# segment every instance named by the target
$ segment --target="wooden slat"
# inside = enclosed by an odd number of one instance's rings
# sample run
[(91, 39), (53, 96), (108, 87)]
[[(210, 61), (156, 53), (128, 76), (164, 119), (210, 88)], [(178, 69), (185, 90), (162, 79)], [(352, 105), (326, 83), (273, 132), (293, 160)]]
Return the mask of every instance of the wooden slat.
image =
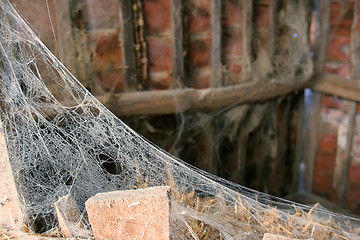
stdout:
[(221, 48), (222, 50), (221, 42), (221, 38), (222, 34), (221, 25), (222, 5), (221, 0), (213, 0), (211, 1), (212, 11), (212, 16), (211, 20), (212, 26), (212, 47), (211, 51), (212, 67), (212, 71), (211, 86), (213, 87), (217, 87), (222, 85), (222, 75)]
[(136, 60), (136, 57), (134, 48), (135, 44), (134, 35), (134, 23), (132, 7), (132, 1), (126, 0), (120, 0), (121, 14), (121, 26), (123, 33), (122, 35), (124, 59), (126, 67), (125, 70), (125, 75), (126, 87), (127, 91), (135, 91), (137, 88)]
[(253, 58), (252, 57), (252, 46), (251, 41), (252, 43), (253, 27), (253, 1), (243, 1), (243, 10), (242, 12), (244, 24), (243, 31), (243, 54), (242, 59), (243, 63), (242, 70), (242, 74), (245, 78), (247, 75), (248, 77), (251, 72), (251, 66)]
[(172, 30), (174, 45), (174, 58), (173, 63), (174, 67), (173, 71), (174, 81), (174, 86), (175, 86), (179, 87), (183, 85), (184, 75), (184, 60), (183, 37), (183, 31), (182, 14), (183, 10), (182, 1), (176, 0), (172, 0), (171, 2), (172, 10), (171, 8), (172, 14)]
[[(314, 175), (315, 164), (317, 155), (318, 143), (319, 133), (318, 135), (319, 127), (319, 119), (320, 107), (322, 95), (319, 93), (315, 92), (311, 104), (310, 114), (311, 120), (309, 123), (305, 122), (305, 129), (309, 129), (309, 131), (304, 133), (304, 141), (305, 145), (304, 152), (305, 159), (303, 160), (306, 165), (306, 171), (305, 176), (306, 181), (305, 188), (306, 192), (310, 193), (312, 192)], [(319, 37), (317, 38), (316, 51), (315, 49), (314, 71), (316, 75), (323, 72), (325, 67), (325, 63), (327, 58), (328, 43), (328, 39), (330, 26), (330, 1), (320, 1), (319, 18)]]
[(77, 62), (75, 56), (75, 50), (74, 41), (72, 33), (72, 26), (70, 14), (69, 0), (59, 0), (54, 2), (56, 11), (57, 37), (57, 41), (60, 55), (62, 63), (76, 76), (78, 76)]

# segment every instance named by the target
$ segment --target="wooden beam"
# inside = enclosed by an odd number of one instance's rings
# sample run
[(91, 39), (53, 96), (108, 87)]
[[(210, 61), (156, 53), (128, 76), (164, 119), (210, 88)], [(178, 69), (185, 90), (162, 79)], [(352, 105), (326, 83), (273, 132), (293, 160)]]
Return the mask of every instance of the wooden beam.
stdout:
[(222, 65), (221, 58), (222, 46), (221, 40), (222, 32), (221, 25), (222, 5), (222, 1), (220, 0), (212, 0), (211, 3), (211, 10), (212, 14), (211, 18), (212, 30), (212, 44), (211, 53), (212, 69), (211, 86), (214, 87), (218, 87), (222, 85)]
[(109, 94), (96, 97), (117, 116), (132, 115), (159, 114), (170, 114), (179, 112), (194, 111), (214, 111), (228, 106), (256, 102), (265, 101), (274, 98), (308, 87), (308, 81), (300, 80), (294, 81), (289, 81), (285, 83), (265, 83), (253, 82), (236, 85), (217, 88), (205, 89), (195, 89), (191, 88), (155, 91), (131, 92), (129, 93)]
[(132, 1), (126, 0), (120, 0), (120, 7), (121, 9), (119, 13), (121, 18), (120, 23), (123, 31), (122, 38), (123, 43), (122, 45), (125, 63), (126, 65), (125, 71), (125, 75), (127, 91), (135, 91), (137, 88), (137, 79), (136, 62), (136, 58), (134, 46), (135, 45), (134, 34), (134, 25), (133, 10)]
[(360, 82), (352, 80), (346, 79), (337, 75), (329, 74), (326, 74), (319, 76), (319, 78), (311, 88), (316, 91), (323, 93), (337, 96), (349, 100), (360, 102)]

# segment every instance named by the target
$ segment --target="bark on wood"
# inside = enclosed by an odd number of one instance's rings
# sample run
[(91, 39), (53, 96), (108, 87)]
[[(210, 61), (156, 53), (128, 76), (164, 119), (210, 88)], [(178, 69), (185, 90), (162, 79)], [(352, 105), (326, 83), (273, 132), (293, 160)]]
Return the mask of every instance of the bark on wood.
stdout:
[(319, 79), (311, 88), (316, 91), (319, 92), (336, 96), (346, 99), (360, 102), (360, 82), (346, 79), (337, 75), (327, 74), (326, 74), (324, 75), (319, 76)]
[(227, 106), (263, 101), (278, 97), (307, 87), (308, 81), (288, 81), (290, 82), (278, 84), (277, 83), (271, 84), (258, 83), (254, 82), (225, 87), (199, 90), (191, 88), (170, 90), (152, 91), (137, 92), (120, 94), (113, 94), (98, 96), (98, 99), (113, 112), (116, 116), (133, 115), (156, 114), (167, 114), (190, 111), (212, 111), (220, 109)]

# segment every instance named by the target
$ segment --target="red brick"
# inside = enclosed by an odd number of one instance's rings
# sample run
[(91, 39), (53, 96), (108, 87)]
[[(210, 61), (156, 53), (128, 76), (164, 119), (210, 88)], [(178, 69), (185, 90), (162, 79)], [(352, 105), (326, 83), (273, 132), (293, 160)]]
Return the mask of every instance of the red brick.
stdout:
[(331, 16), (330, 20), (331, 34), (335, 36), (348, 37), (350, 37), (351, 33), (351, 29), (353, 21), (354, 9), (354, 7), (353, 3), (350, 3), (343, 5), (337, 2), (335, 2), (331, 4)]
[(256, 28), (261, 29), (269, 29), (270, 27), (271, 22), (270, 15), (270, 9), (268, 6), (264, 5), (256, 5), (254, 11), (256, 12), (254, 13), (256, 17), (255, 24)]
[(350, 71), (351, 67), (350, 63), (345, 63), (341, 62), (343, 63), (326, 63), (325, 67), (325, 71), (329, 73), (335, 74), (343, 77), (347, 77), (350, 75)]
[(149, 89), (154, 90), (160, 90), (172, 88), (173, 84), (173, 77), (172, 72), (166, 71), (160, 71), (158, 72), (152, 72), (148, 75), (150, 75), (149, 84)]
[(201, 89), (208, 88), (211, 86), (211, 68), (204, 68), (200, 69), (197, 69), (191, 72), (193, 83), (191, 87), (193, 87), (197, 89)]
[[(360, 185), (360, 163), (352, 163), (350, 168), (349, 175), (349, 183), (353, 183), (358, 184)], [(360, 202), (360, 197), (359, 200)]]
[(237, 59), (242, 56), (243, 50), (242, 33), (241, 29), (233, 29), (227, 31), (224, 40), (224, 57), (227, 59)]
[(342, 100), (332, 96), (326, 96), (326, 95), (322, 97), (321, 102), (321, 106), (323, 107), (330, 108), (341, 109), (343, 101)]
[(243, 25), (242, 6), (242, 2), (237, 0), (229, 0), (224, 2), (225, 13), (224, 14), (224, 25), (227, 27), (236, 27), (241, 28)]
[(123, 70), (115, 70), (113, 71), (109, 71), (99, 72), (98, 75), (99, 81), (102, 88), (106, 91), (114, 92), (115, 93), (119, 92), (123, 92), (125, 87), (124, 78), (124, 74)]
[(206, 37), (198, 38), (191, 38), (189, 44), (189, 50), (188, 55), (191, 67), (198, 68), (206, 66), (210, 66), (211, 62), (211, 37), (209, 36), (204, 36)]
[(211, 1), (209, 0), (193, 0), (189, 1), (189, 8), (190, 10), (188, 18), (188, 33), (190, 34), (203, 33), (205, 32), (210, 33), (211, 31), (211, 13), (210, 15), (211, 9)]
[(232, 74), (240, 75), (242, 70), (242, 64), (238, 62), (229, 62), (225, 65), (227, 66), (227, 71)]
[(317, 155), (316, 160), (316, 166), (318, 169), (320, 171), (327, 174), (332, 175), (333, 170), (334, 170), (336, 159), (336, 154), (337, 153), (333, 154), (322, 153), (321, 152)]
[(119, 69), (124, 67), (122, 47), (119, 41), (119, 31), (108, 31), (104, 32), (99, 32), (91, 33), (91, 37), (94, 42), (95, 47), (94, 66), (95, 70), (99, 71), (106, 70), (115, 69)]
[(119, 29), (119, 1), (115, 0), (97, 1), (99, 0), (86, 0), (85, 5), (84, 18), (87, 24), (87, 28), (91, 30), (100, 29)]
[(329, 155), (333, 156), (336, 155), (337, 147), (337, 135), (335, 134), (328, 133), (320, 140), (319, 151), (320, 153)]
[(172, 22), (171, 15), (171, 1), (167, 0), (144, 0), (143, 2), (145, 21), (145, 23), (147, 35), (157, 35), (166, 33), (171, 31), (171, 26)]
[(349, 62), (350, 60), (350, 39), (348, 38), (343, 38), (333, 37), (329, 43), (327, 61), (332, 61)]
[(171, 38), (157, 37), (148, 37), (146, 38), (148, 49), (149, 63), (149, 67), (151, 72), (163, 71), (165, 70), (172, 71), (173, 67), (173, 43)]

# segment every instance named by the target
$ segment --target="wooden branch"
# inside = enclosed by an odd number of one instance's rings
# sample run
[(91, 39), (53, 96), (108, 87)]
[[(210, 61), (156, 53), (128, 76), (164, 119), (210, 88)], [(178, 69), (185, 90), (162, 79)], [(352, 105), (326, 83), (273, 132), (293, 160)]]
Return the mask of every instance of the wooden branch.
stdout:
[(302, 81), (291, 81), (284, 83), (248, 83), (218, 88), (204, 89), (199, 90), (191, 88), (170, 90), (152, 91), (135, 92), (97, 96), (97, 98), (117, 116), (132, 115), (155, 114), (170, 114), (179, 112), (194, 111), (215, 111), (228, 106), (255, 102), (264, 101), (290, 93), (297, 90), (303, 89), (308, 86), (308, 81)]
[(327, 74), (324, 75), (319, 77), (320, 78), (312, 87), (313, 90), (327, 94), (333, 95), (344, 98), (349, 100), (356, 101), (360, 102), (360, 82), (343, 78), (337, 75)]

